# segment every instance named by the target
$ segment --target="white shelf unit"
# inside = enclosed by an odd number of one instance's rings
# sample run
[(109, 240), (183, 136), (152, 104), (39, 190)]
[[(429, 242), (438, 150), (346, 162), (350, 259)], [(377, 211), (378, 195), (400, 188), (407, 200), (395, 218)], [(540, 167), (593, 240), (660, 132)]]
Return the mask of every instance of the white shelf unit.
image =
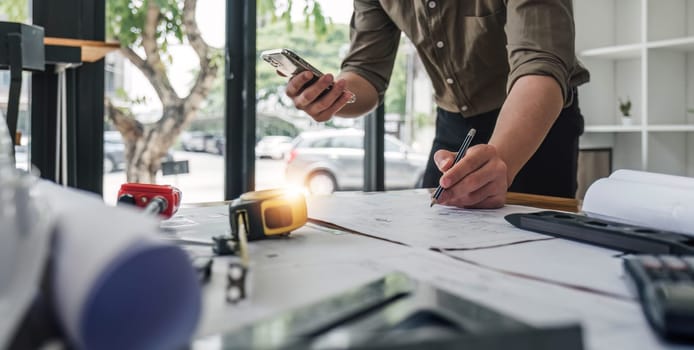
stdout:
[[(581, 148), (610, 147), (613, 151), (613, 169), (629, 168), (689, 176), (694, 176), (694, 0), (574, 0), (574, 13), (576, 25), (576, 54), (591, 73), (591, 82), (579, 88), (579, 104), (586, 121), (585, 135), (581, 138)], [(632, 125), (622, 125), (618, 100), (631, 99)]]

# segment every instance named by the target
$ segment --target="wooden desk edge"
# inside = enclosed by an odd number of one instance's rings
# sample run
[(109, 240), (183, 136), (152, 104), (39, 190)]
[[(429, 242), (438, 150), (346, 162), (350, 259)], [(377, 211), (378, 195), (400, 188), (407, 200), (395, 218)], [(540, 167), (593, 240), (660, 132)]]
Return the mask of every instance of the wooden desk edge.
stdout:
[(44, 37), (44, 45), (79, 47), (82, 49), (82, 62), (94, 62), (99, 60), (104, 57), (107, 53), (120, 49), (120, 43), (116, 42), (107, 42), (91, 40), (76, 39), (49, 37)]
[(507, 204), (520, 205), (534, 207), (551, 210), (557, 210), (571, 212), (578, 212), (580, 209), (580, 203), (578, 200), (571, 198), (555, 197), (520, 193), (508, 192), (507, 195)]

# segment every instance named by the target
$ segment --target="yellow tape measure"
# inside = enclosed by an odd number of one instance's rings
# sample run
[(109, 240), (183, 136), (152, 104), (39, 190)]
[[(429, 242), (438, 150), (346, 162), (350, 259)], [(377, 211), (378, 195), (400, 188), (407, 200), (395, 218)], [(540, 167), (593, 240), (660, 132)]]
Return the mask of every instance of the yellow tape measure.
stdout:
[(285, 235), (307, 223), (307, 210), (305, 197), (301, 192), (279, 189), (272, 189), (245, 193), (238, 198), (233, 200), (229, 205), (229, 213), (232, 236), (238, 240), (240, 230), (244, 230), (249, 241), (280, 235)]

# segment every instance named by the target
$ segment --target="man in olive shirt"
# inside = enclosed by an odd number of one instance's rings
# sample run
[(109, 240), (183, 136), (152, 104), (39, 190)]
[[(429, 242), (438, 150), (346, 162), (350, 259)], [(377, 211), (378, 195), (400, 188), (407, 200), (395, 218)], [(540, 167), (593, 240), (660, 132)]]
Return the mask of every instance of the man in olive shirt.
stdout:
[[(327, 73), (311, 86), (305, 86), (313, 76), (307, 71), (289, 80), (286, 92), (296, 105), (318, 121), (325, 121), (334, 116), (353, 117), (362, 115), (381, 103), (392, 72), (401, 32), (408, 36), (415, 46), (433, 83), (437, 105), (436, 134), (424, 179), (424, 187), (446, 187), (437, 203), (461, 207), (494, 208), (504, 205), (506, 191), (573, 197), (576, 190), (578, 139), (583, 130), (583, 120), (577, 105), (576, 86), (589, 80), (588, 72), (578, 64), (574, 52), (574, 26), (571, 0), (429, 0), (395, 1), (355, 0), (350, 32), (351, 47), (337, 79)], [(475, 140), (461, 161), (453, 165), (456, 151), (469, 129), (477, 128)], [(335, 87), (325, 95), (319, 96), (332, 83)], [(346, 103), (355, 94), (356, 103)]]

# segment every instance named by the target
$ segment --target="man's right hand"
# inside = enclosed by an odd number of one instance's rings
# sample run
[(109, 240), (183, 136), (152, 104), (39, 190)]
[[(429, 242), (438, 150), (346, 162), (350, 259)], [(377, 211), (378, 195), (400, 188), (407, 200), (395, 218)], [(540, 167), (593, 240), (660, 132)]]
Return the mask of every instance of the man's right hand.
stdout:
[[(319, 122), (323, 122), (330, 119), (354, 97), (353, 93), (345, 89), (347, 85), (345, 79), (339, 79), (335, 82), (332, 74), (326, 74), (321, 77), (315, 82), (308, 86), (305, 85), (315, 76), (309, 71), (305, 71), (289, 79), (286, 91), (287, 96), (291, 98), (297, 109), (302, 110), (308, 114), (315, 120)], [(333, 86), (328, 92), (324, 91), (332, 84)]]

